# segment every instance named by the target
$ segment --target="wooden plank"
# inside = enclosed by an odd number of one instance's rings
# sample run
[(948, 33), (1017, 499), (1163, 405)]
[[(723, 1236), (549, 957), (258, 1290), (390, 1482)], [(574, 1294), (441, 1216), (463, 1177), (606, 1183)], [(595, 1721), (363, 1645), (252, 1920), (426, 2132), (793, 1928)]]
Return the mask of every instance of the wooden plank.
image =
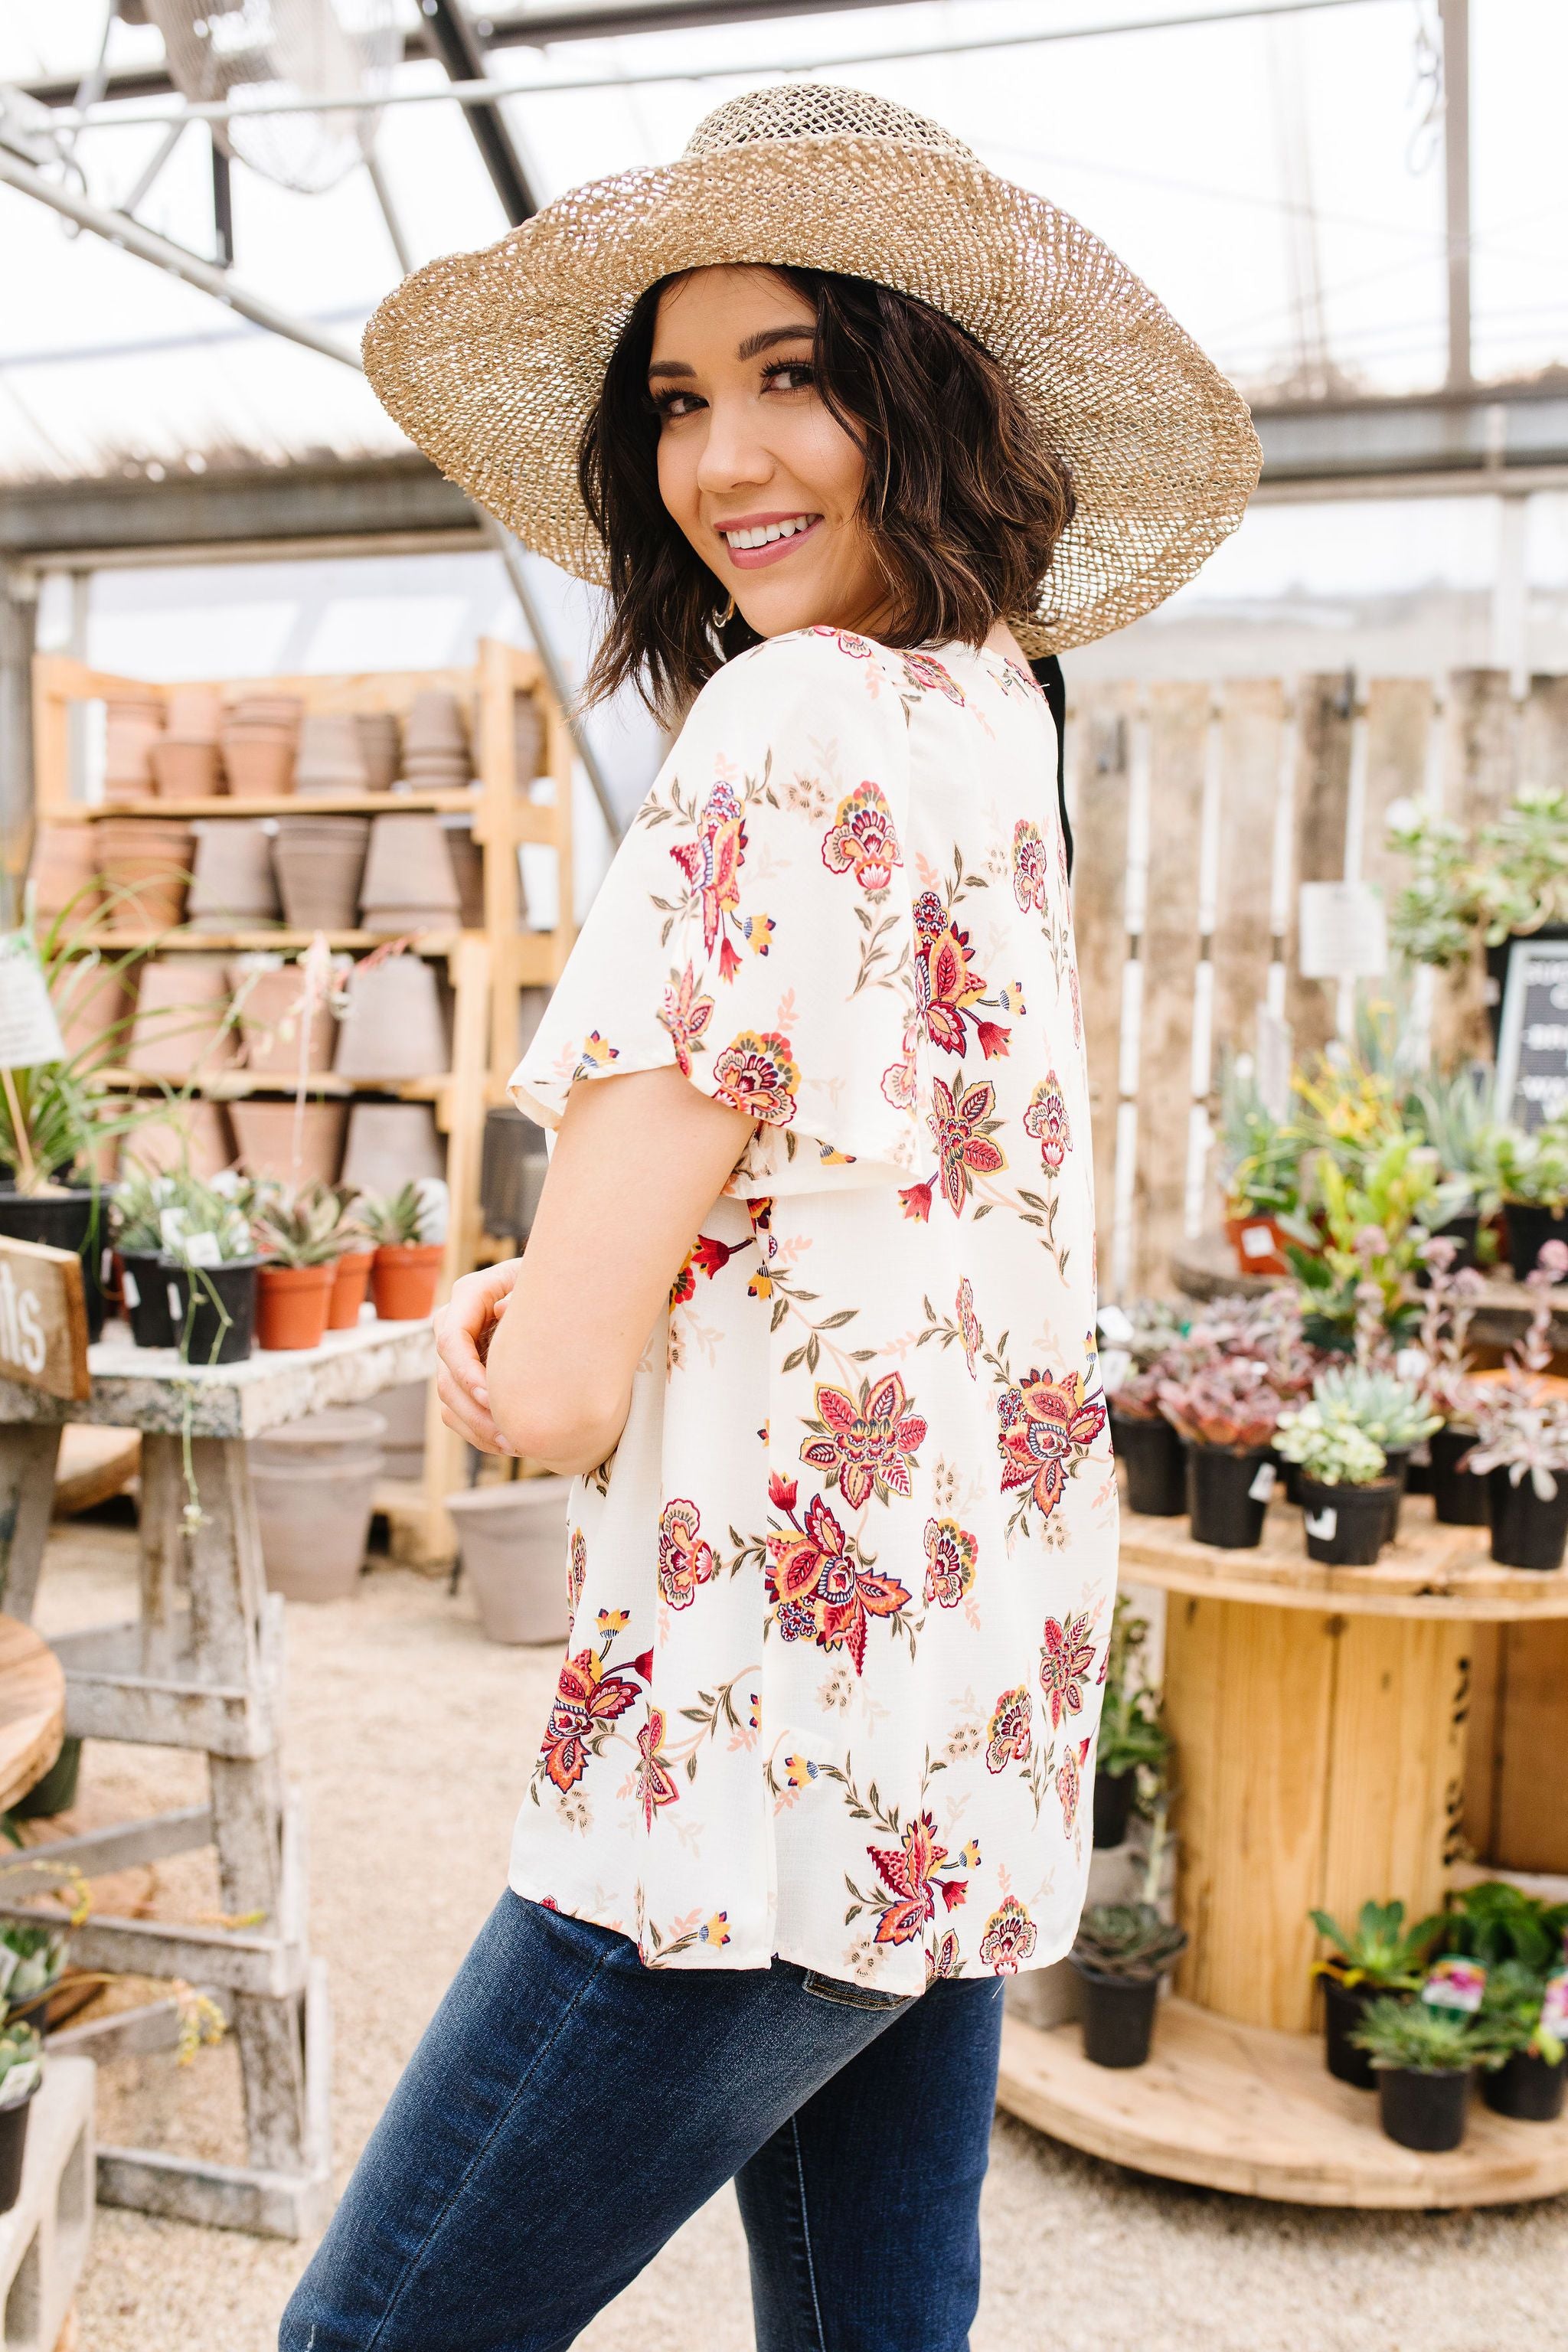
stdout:
[(1465, 1729), (1462, 1713), (1468, 1628), (1426, 1620), (1334, 1618), (1336, 1660), (1321, 1879), (1315, 1901), (1343, 1924), (1352, 1920), (1366, 1899), (1401, 1899), (1412, 1919), (1440, 1909), (1462, 1810)]
[(1500, 1764), (1495, 1843), (1487, 1852), (1501, 1866), (1532, 1872), (1568, 1874), (1568, 1622), (1507, 1628), (1498, 1736)]
[(1495, 1623), (1473, 1624), (1469, 1630), (1469, 1665), (1463, 1818), (1464, 1837), (1472, 1853), (1485, 1858), (1495, 1852), (1500, 1772), (1501, 1668), (1508, 1629)]
[(160, 2150), (100, 2146), (97, 2148), (97, 2190), (99, 2202), (144, 2211), (164, 2219), (292, 2241), (314, 2236), (332, 2207), (329, 2183), (324, 2176), (271, 2173), (175, 2156)]
[(66, 1681), (58, 1662), (43, 1638), (17, 1618), (0, 1614), (0, 1811), (7, 1810), (36, 1783), (56, 1760), (64, 1733)]
[[(87, 1922), (70, 1928), (72, 1964), (81, 1970), (167, 1979), (175, 1978), (280, 2000), (302, 1990), (307, 1962), (303, 1947), (279, 1937), (232, 1930), (94, 1914)], [(0, 1900), (0, 1919), (29, 1924), (66, 1925), (68, 1914), (52, 1905), (26, 1906)]]
[[(49, 2054), (82, 2055), (100, 2065), (123, 2056), (154, 2054), (177, 2048), (183, 2023), (181, 2002), (172, 1998), (146, 2003), (49, 2034)], [(232, 1998), (219, 1989), (203, 1989), (226, 2019), (232, 2009)]]
[(1294, 803), (1294, 841), (1289, 912), (1286, 1015), (1291, 1025), (1298, 1057), (1307, 1058), (1324, 1045), (1334, 1032), (1335, 984), (1300, 977), (1299, 971), (1299, 887), (1301, 882), (1342, 879), (1344, 874), (1352, 729), (1350, 681), (1341, 674), (1303, 677), (1298, 694), (1299, 763)]
[(59, 1402), (33, 1389), (16, 1389), (12, 1392), (26, 1401), (28, 1410), (20, 1419), (31, 1423), (35, 1409), (44, 1416), (38, 1425), (9, 1425), (9, 1417), (0, 1424), (0, 1601), (12, 1616), (26, 1622), (31, 1615), (50, 1519), (59, 1440), (57, 1414), (63, 1409)]
[(207, 1846), (213, 1839), (212, 1808), (203, 1805), (177, 1810), (140, 1821), (29, 1844), (25, 1853), (12, 1858), (7, 1867), (7, 1885), (17, 1895), (28, 1892), (29, 1881), (22, 1864), (35, 1865), (38, 1888), (59, 1884), (63, 1874), (70, 1871), (87, 1878), (107, 1875)]
[[(1455, 671), (1449, 680), (1447, 701), (1448, 739), (1445, 753), (1445, 812), (1471, 831), (1497, 816), (1513, 797), (1521, 782), (1521, 728), (1507, 671), (1473, 669)], [(1436, 993), (1433, 1032), (1434, 1054), (1445, 1065), (1479, 1055), (1491, 1059), (1491, 1034), (1486, 1009), (1486, 973), (1479, 947), (1468, 964), (1441, 977)]]
[(1270, 894), (1284, 695), (1278, 680), (1240, 680), (1225, 685), (1222, 722), (1223, 772), (1219, 821), (1216, 903), (1213, 946), (1216, 1083), (1221, 1048), (1249, 1052), (1255, 1040), (1257, 1009), (1264, 999), (1272, 951)]
[(1084, 2059), (1076, 2024), (1041, 2032), (1010, 2014), (1004, 2020), (998, 2101), (1005, 2109), (1067, 2145), (1156, 2176), (1296, 2204), (1373, 2210), (1451, 2210), (1550, 2198), (1568, 2189), (1568, 2118), (1551, 2125), (1521, 2124), (1494, 2115), (1477, 2099), (1461, 2148), (1429, 2156), (1403, 2148), (1381, 2135), (1368, 2095), (1327, 2074), (1319, 2037), (1278, 2032), (1216, 2017), (1178, 1997), (1162, 2001), (1151, 2061), (1137, 2070), (1107, 2070)]
[(1430, 681), (1420, 678), (1370, 680), (1365, 694), (1368, 737), (1368, 759), (1361, 852), (1361, 877), (1382, 887), (1388, 904), (1407, 877), (1407, 861), (1387, 848), (1387, 811), (1399, 799), (1422, 800), (1426, 787), (1428, 731), (1432, 719), (1433, 699)]
[(1138, 1234), (1134, 1261), (1134, 1287), (1141, 1292), (1167, 1286), (1170, 1252), (1184, 1230), (1187, 1135), (1192, 1099), (1192, 1026), (1199, 945), (1199, 884), (1205, 739), (1210, 697), (1206, 684), (1159, 684), (1150, 691), (1151, 777), (1148, 897), (1141, 954), (1144, 967), (1138, 1093), (1139, 1111), (1135, 1195)]
[(88, 1333), (82, 1262), (78, 1253), (0, 1235), (0, 1369), (7, 1380), (68, 1401), (81, 1402), (91, 1392), (88, 1364)]
[(1112, 1208), (1123, 971), (1127, 958), (1126, 898), (1130, 783), (1130, 737), (1135, 692), (1131, 686), (1121, 685), (1086, 693), (1068, 714), (1067, 737), (1078, 780), (1072, 895), (1073, 920), (1089, 1076), (1097, 1228), (1102, 1278), (1108, 1274)]
[(270, 1703), (263, 1691), (241, 1688), (225, 1689), (193, 1682), (73, 1671), (67, 1675), (65, 1728), (68, 1736), (200, 1749), (213, 1755), (247, 1759), (269, 1753), (277, 1743)]
[(136, 1433), (96, 1428), (82, 1424), (68, 1424), (63, 1430), (53, 1497), (53, 1512), (56, 1518), (68, 1517), (96, 1507), (122, 1492), (139, 1474), (142, 1441)]

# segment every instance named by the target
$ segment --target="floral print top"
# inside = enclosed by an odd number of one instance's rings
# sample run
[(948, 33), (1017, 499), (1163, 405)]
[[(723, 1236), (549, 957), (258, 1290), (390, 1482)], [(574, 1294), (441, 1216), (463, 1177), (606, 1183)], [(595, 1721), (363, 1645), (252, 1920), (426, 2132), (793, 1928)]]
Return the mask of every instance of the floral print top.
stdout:
[(573, 1627), (542, 1749), (516, 1829), (510, 1882), (518, 1892), (626, 1934), (650, 1966), (758, 1968), (778, 1957), (902, 1995), (937, 1977), (1011, 1972), (1057, 1960), (1072, 1942), (1089, 1868), (1090, 1780), (1116, 1570), (1116, 1494), (1099, 1370), (1087, 1084), (1049, 713), (1030, 673), (993, 649), (951, 645), (909, 654), (826, 627), (772, 639), (732, 661), (705, 687), (613, 865), (512, 1087), (518, 1103), (553, 1126), (574, 1083), (674, 1063), (702, 1092), (749, 1112), (756, 1131), (682, 1267), (637, 1373), (628, 1421), (612, 1459), (571, 1492), (567, 1570)]

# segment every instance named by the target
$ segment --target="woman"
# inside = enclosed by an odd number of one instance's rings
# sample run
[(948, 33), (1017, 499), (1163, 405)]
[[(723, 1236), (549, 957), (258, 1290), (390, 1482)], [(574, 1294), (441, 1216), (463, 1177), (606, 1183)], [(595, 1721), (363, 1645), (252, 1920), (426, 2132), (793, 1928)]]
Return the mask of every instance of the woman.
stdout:
[(446, 1417), (475, 1444), (573, 1474), (567, 1571), (574, 1627), (500, 1901), (413, 2059), (283, 2323), (286, 2352), (542, 2352), (565, 2346), (719, 2185), (737, 2181), (763, 2352), (961, 2352), (978, 2298), (978, 2229), (1005, 1979), (1070, 1947), (1085, 1885), (1092, 1752), (1115, 1578), (1116, 1492), (1096, 1360), (1088, 1095), (1047, 714), (1024, 655), (1085, 640), (1159, 601), (1237, 520), (1258, 466), (1246, 410), (1143, 288), (1074, 223), (991, 175), (938, 127), (858, 92), (787, 88), (731, 101), (701, 126), (681, 163), (574, 193), (488, 253), (432, 265), (384, 304), (366, 338), (372, 382), (410, 436), (535, 545), (610, 589), (595, 692), (634, 678), (666, 716), (691, 704), (513, 1081), (517, 1099), (555, 1130), (551, 1171), (525, 1257), (459, 1284), (441, 1325)]

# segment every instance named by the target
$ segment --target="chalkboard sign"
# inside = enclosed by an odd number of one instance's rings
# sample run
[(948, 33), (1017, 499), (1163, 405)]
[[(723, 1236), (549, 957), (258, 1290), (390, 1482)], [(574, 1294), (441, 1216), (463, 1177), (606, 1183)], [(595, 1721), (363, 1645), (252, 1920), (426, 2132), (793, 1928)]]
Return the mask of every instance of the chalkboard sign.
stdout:
[(1511, 942), (1504, 987), (1499, 1043), (1495, 1108), (1497, 1116), (1531, 1130), (1568, 1111), (1568, 940), (1522, 940)]

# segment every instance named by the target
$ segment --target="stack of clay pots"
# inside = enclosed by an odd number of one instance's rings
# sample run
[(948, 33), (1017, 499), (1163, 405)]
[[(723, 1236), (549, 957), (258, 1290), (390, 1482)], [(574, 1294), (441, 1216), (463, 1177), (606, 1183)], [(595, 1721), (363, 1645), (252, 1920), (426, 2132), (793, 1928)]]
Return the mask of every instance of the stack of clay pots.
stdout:
[(119, 931), (155, 931), (173, 928), (181, 920), (195, 844), (194, 830), (188, 823), (171, 817), (115, 815), (100, 818), (93, 826), (94, 855), (105, 892), (109, 927)]
[(426, 959), (414, 954), (377, 955), (356, 965), (349, 984), (347, 1007), (339, 1038), (335, 1066), (340, 1076), (360, 1079), (391, 1081), (446, 1074), (450, 1065), (437, 971)]
[(378, 814), (373, 821), (361, 894), (361, 922), (365, 930), (389, 935), (450, 930), (458, 926), (462, 899), (442, 823), (434, 814)]
[(457, 696), (444, 689), (425, 689), (416, 694), (404, 730), (401, 788), (418, 792), (465, 787), (471, 782), (473, 771)]
[(241, 1165), (252, 1178), (272, 1177), (294, 1188), (318, 1181), (334, 1183), (342, 1159), (348, 1107), (342, 1100), (266, 1100), (256, 1097), (229, 1105)]
[(230, 992), (224, 966), (203, 957), (180, 955), (145, 962), (141, 971), (135, 1019), (127, 1062), (140, 1075), (183, 1080), (232, 1066), (237, 1056), (237, 1040), (229, 1017)]
[(222, 719), (220, 689), (215, 683), (174, 687), (168, 691), (166, 729), (151, 747), (152, 765), (159, 793), (171, 798), (208, 797), (218, 790), (220, 772), (219, 739)]
[(51, 990), (68, 1059), (91, 1050), (95, 1063), (107, 1061), (122, 1066), (127, 1059), (130, 1020), (134, 1009), (135, 985), (133, 974), (121, 971), (118, 959), (101, 962), (92, 958), (72, 958)]
[(269, 798), (292, 793), (302, 704), (299, 696), (250, 694), (237, 698), (226, 711), (220, 739), (223, 759), (231, 793), (237, 798)]
[(40, 824), (36, 832), (28, 876), (34, 890), (36, 916), (40, 929), (45, 929), (68, 907), (70, 929), (86, 921), (102, 904), (90, 824)]
[(400, 731), (396, 716), (389, 712), (357, 713), (354, 722), (369, 789), (382, 793), (391, 789), (398, 775), (401, 759)]
[(445, 1155), (431, 1105), (419, 1103), (382, 1103), (361, 1100), (352, 1106), (341, 1181), (347, 1189), (376, 1198), (395, 1194), (406, 1182), (446, 1177)]
[(246, 929), (278, 921), (279, 909), (269, 830), (264, 823), (221, 819), (196, 823), (194, 878), (187, 905), (187, 919), (192, 928), (205, 930)]
[(205, 1099), (184, 1099), (160, 1108), (157, 1118), (132, 1130), (122, 1142), (121, 1156), (122, 1167), (137, 1165), (151, 1173), (174, 1172), (184, 1167), (205, 1181), (233, 1164), (234, 1151), (222, 1106)]
[(290, 1079), (329, 1072), (332, 1066), (336, 1024), (329, 1005), (322, 1002), (305, 1011), (305, 982), (301, 966), (268, 955), (256, 955), (229, 965), (228, 977), (234, 994), (245, 1066), (252, 1073)]
[(110, 803), (150, 799), (154, 789), (150, 756), (153, 746), (163, 733), (164, 714), (162, 698), (154, 693), (123, 692), (106, 698), (105, 796)]
[(302, 794), (334, 794), (363, 793), (371, 783), (362, 749), (359, 730), (353, 714), (309, 713), (301, 723), (295, 772), (296, 789)]
[(538, 705), (531, 694), (521, 693), (514, 697), (514, 745), (517, 783), (523, 792), (541, 772), (543, 746), (543, 729)]
[(447, 850), (452, 862), (459, 894), (459, 921), (463, 929), (481, 929), (485, 928), (483, 856), (474, 837), (470, 820), (465, 816), (446, 816), (441, 820)]
[(291, 929), (306, 932), (351, 930), (356, 927), (362, 877), (365, 866), (371, 820), (350, 814), (279, 819), (273, 860), (286, 921)]

